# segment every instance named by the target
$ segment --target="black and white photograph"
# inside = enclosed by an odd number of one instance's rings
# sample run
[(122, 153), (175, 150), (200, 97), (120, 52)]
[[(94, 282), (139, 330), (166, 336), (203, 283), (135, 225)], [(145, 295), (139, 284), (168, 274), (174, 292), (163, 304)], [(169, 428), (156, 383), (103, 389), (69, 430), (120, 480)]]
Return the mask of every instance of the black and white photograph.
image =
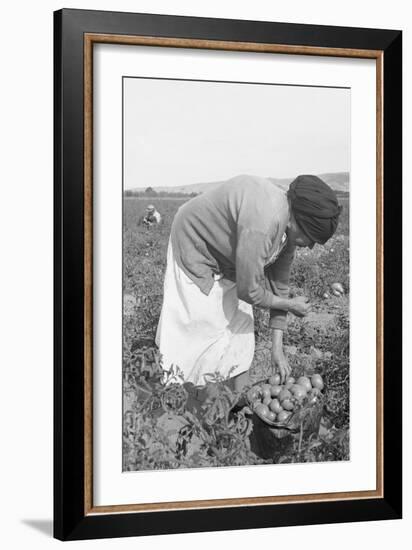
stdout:
[(71, 547), (160, 550), (261, 549), (347, 550), (363, 540), (375, 550), (403, 549), (412, 536), (412, 481), (404, 466), (412, 452), (412, 432), (405, 421), (412, 413), (407, 377), (412, 356), (412, 262), (406, 251), (412, 242), (412, 196), (408, 184), (408, 131), (412, 130), (412, 109), (404, 110), (404, 89), (412, 86), (411, 40), (404, 41), (412, 27), (406, 3), (308, 2), (149, 0), (114, 2), (103, 0), (34, 3), (25, 1), (3, 4), (3, 39), (2, 133), (4, 140), (2, 213), (3, 257), (1, 306), (3, 317), (1, 416), (3, 420), (1, 546), (6, 549), (51, 550), (68, 541)]
[(350, 461), (349, 329), (350, 269), (349, 199), (350, 195), (350, 88), (150, 78), (123, 77), (123, 471), (337, 461)]

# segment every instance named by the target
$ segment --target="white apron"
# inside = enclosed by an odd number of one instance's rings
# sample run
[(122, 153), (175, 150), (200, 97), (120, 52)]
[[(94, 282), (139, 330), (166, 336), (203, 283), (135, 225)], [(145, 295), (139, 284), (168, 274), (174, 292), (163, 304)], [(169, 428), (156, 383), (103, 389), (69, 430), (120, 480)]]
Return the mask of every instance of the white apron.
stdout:
[(236, 283), (217, 275), (209, 295), (205, 295), (177, 264), (174, 258), (171, 244), (169, 240), (167, 256), (167, 265), (164, 282), (164, 298), (156, 336), (156, 342), (162, 355), (163, 367), (168, 369), (173, 365), (178, 366), (183, 372), (185, 381), (198, 385), (206, 384), (205, 373), (218, 373), (224, 377), (228, 375), (231, 368), (235, 367), (229, 376), (235, 376), (249, 369), (253, 359), (255, 345), (253, 311), (252, 306), (237, 297)]

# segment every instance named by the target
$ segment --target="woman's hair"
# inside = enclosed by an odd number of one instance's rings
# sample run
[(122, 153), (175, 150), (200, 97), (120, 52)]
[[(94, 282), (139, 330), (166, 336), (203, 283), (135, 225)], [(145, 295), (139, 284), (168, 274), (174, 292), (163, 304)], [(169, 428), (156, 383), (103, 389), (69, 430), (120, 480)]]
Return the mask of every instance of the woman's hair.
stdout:
[(291, 204), (291, 208), (297, 224), (306, 236), (315, 242), (323, 244), (333, 235), (337, 228), (339, 217), (342, 207), (338, 202), (335, 191), (331, 188), (317, 176), (309, 175), (299, 175), (290, 185), (287, 194)]

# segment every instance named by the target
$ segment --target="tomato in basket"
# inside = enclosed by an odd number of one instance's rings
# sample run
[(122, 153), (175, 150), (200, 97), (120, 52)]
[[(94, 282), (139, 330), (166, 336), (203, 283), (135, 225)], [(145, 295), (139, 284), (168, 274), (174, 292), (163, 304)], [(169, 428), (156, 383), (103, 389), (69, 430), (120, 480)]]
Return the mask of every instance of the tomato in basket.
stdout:
[(324, 388), (324, 384), (322, 378), (319, 374), (314, 374), (311, 378), (311, 382), (313, 387), (318, 389), (321, 390)]
[(277, 416), (277, 421), (282, 424), (286, 422), (289, 417), (290, 417), (291, 413), (287, 411), (283, 410)]
[(273, 375), (266, 381), (262, 381), (248, 390), (247, 395), (249, 404), (256, 415), (266, 424), (280, 430), (295, 430), (313, 407), (321, 406), (322, 390), (324, 386), (322, 378), (319, 374), (315, 374), (309, 379), (307, 375), (299, 377), (297, 381), (292, 377), (288, 377), (284, 384), (280, 384), (280, 379), (279, 375)]
[(297, 384), (304, 387), (308, 393), (312, 388), (312, 385), (310, 379), (306, 376), (302, 376), (297, 380)]

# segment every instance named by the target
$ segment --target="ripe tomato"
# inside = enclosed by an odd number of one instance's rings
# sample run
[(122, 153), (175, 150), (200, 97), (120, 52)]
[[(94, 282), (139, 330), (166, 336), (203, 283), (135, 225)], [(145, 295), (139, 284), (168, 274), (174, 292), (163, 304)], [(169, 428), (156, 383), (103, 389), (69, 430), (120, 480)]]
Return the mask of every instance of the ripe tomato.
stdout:
[(331, 285), (331, 288), (335, 291), (340, 295), (343, 295), (344, 293), (344, 289), (341, 283), (337, 282), (336, 282)]
[(259, 416), (263, 417), (267, 417), (267, 416), (269, 412), (269, 409), (266, 404), (265, 406), (263, 403), (261, 403), (256, 406), (255, 411)]
[(264, 398), (267, 397), (271, 397), (271, 386), (268, 384), (264, 384), (262, 387), (262, 394)]
[(278, 399), (273, 399), (270, 404), (269, 407), (272, 412), (277, 413), (281, 412), (282, 408), (282, 407), (279, 402)]
[(282, 387), (279, 385), (273, 385), (271, 388), (271, 396), (274, 397), (278, 397), (278, 396), (282, 390)]
[(256, 410), (257, 406), (261, 405), (263, 403), (258, 399), (256, 400), (252, 403), (252, 409), (255, 410)]
[(311, 390), (312, 388), (311, 382), (310, 382), (309, 378), (305, 376), (301, 376), (297, 381), (297, 384), (301, 386), (305, 387), (305, 388), (307, 392)]
[(287, 399), (291, 397), (291, 392), (287, 389), (283, 389), (279, 394), (278, 398), (281, 403), (282, 403), (284, 399)]
[(318, 389), (321, 390), (324, 388), (324, 384), (322, 378), (319, 374), (314, 374), (311, 378), (311, 382), (313, 387)]
[(259, 396), (259, 391), (254, 387), (249, 390), (247, 394), (248, 400), (253, 403), (253, 402), (257, 400)]
[(280, 384), (281, 379), (279, 374), (274, 374), (276, 375), (272, 375), (269, 379), (269, 384), (273, 386), (274, 385), (276, 386)]
[(291, 400), (289, 399), (284, 399), (286, 400), (282, 401), (282, 407), (287, 411), (292, 411), (294, 408), (294, 406)]
[(271, 404), (272, 398), (269, 396), (265, 396), (263, 400), (263, 404), (269, 406), (270, 402)]
[(274, 422), (276, 420), (276, 416), (275, 412), (269, 411), (266, 417), (268, 421)]
[(295, 397), (299, 400), (303, 399), (307, 394), (306, 388), (304, 386), (297, 384), (295, 384), (291, 389), (291, 391)]
[(284, 410), (282, 410), (277, 416), (277, 420), (279, 423), (283, 423), (289, 418), (290, 414), (290, 413)]
[(286, 389), (290, 390), (293, 385), (294, 385), (295, 381), (296, 380), (292, 377), (288, 377), (285, 382), (285, 386), (284, 384), (285, 389)]

